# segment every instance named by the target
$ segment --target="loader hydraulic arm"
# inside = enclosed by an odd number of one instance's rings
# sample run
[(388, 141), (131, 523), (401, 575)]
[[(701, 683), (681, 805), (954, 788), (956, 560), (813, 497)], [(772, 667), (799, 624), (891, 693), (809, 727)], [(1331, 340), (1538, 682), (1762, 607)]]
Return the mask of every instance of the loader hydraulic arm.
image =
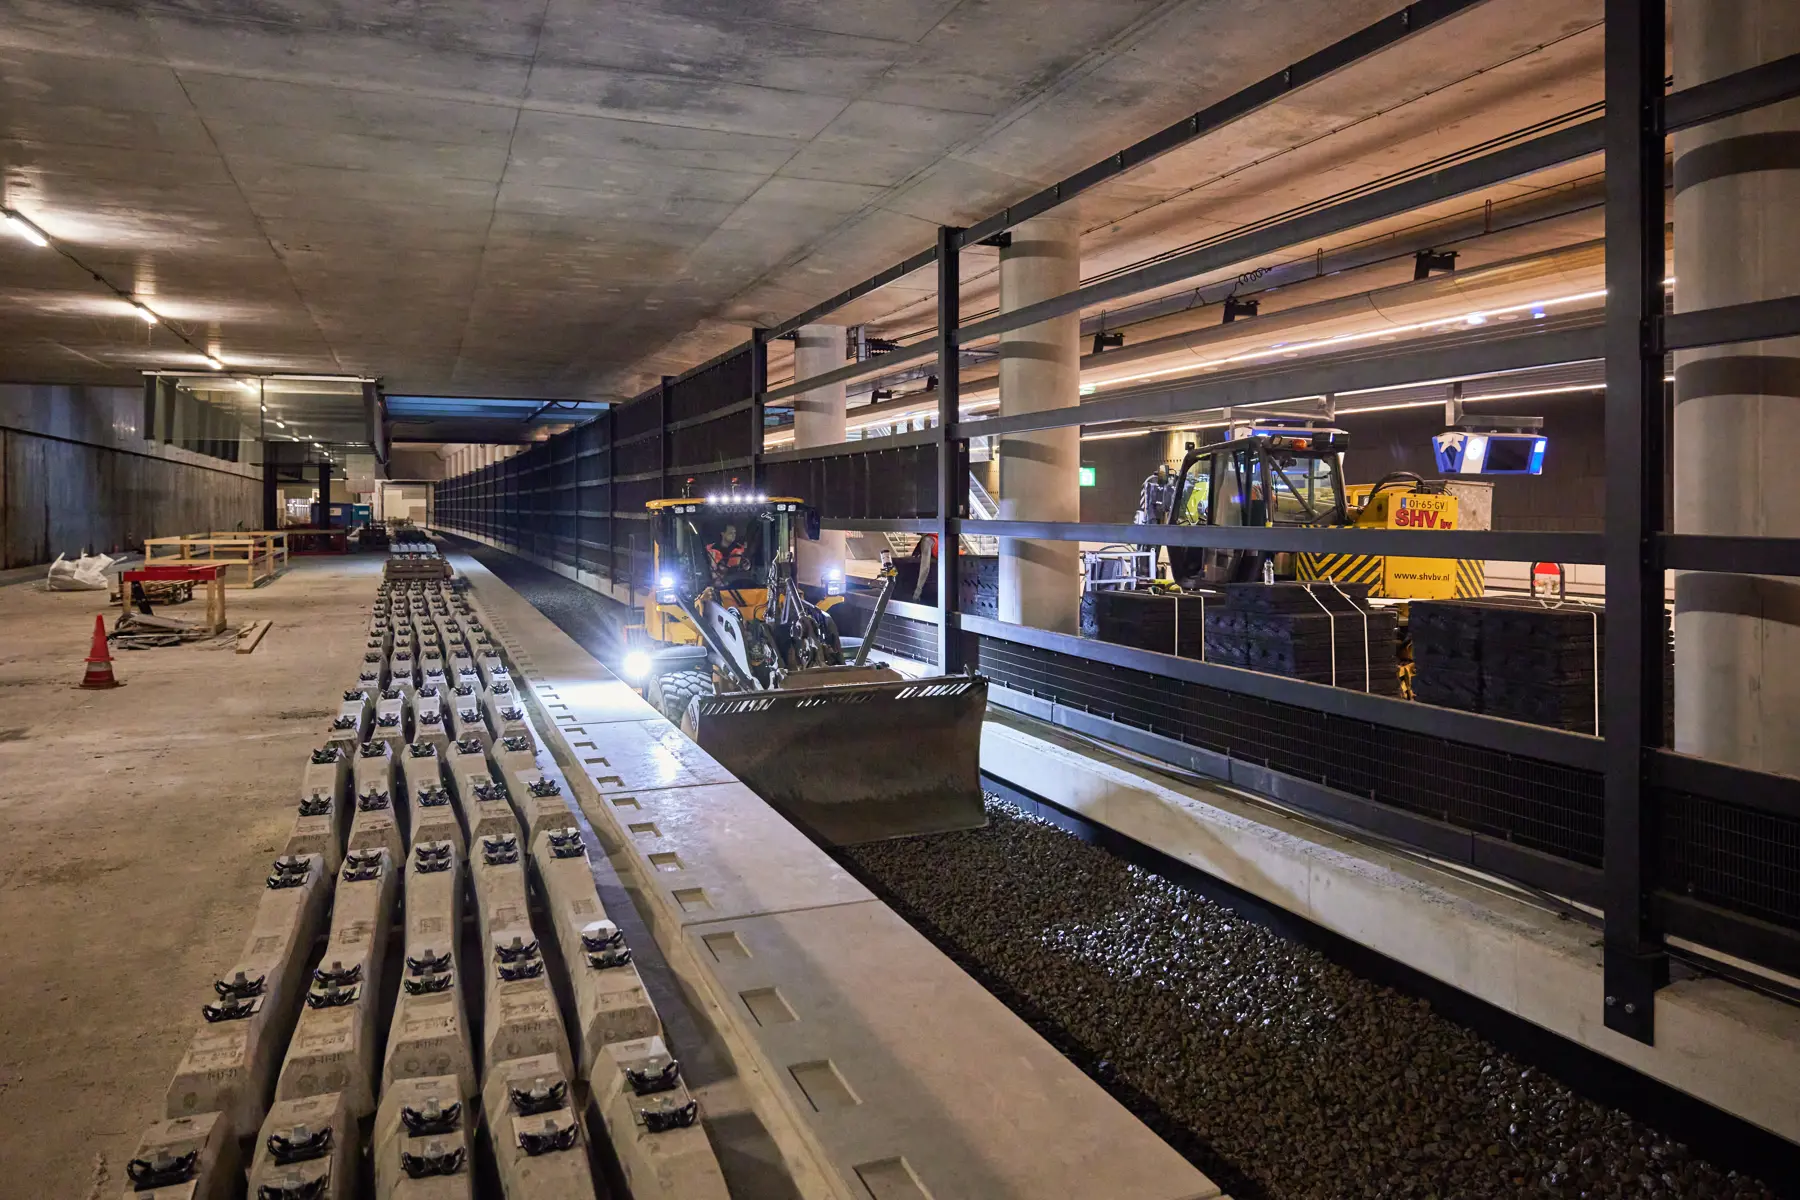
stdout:
[(881, 575), (883, 583), (877, 598), (873, 614), (864, 632), (852, 665), (858, 667), (864, 666), (897, 582), (897, 573), (892, 565), (890, 557), (884, 551)]
[(738, 690), (753, 691), (763, 688), (750, 669), (741, 630), (717, 596), (716, 589), (709, 588), (691, 600), (683, 592), (677, 592), (677, 602), (716, 662)]

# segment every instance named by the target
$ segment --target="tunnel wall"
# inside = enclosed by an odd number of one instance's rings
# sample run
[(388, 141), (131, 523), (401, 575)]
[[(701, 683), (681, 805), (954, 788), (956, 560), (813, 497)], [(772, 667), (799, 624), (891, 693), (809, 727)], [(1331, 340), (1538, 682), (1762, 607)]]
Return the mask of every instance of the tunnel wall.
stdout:
[(228, 462), (143, 437), (144, 395), (140, 389), (58, 385), (0, 384), (0, 570), (49, 563), (58, 555), (139, 547), (147, 537), (261, 526), (260, 466)]

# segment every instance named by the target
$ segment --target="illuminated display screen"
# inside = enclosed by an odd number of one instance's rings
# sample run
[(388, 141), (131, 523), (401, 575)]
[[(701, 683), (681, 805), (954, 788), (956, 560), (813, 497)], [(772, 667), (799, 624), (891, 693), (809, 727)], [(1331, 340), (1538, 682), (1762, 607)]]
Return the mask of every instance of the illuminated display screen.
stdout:
[(1469, 433), (1458, 431), (1448, 431), (1433, 438), (1435, 453), (1439, 470), (1447, 474), (1541, 474), (1548, 441), (1538, 434)]

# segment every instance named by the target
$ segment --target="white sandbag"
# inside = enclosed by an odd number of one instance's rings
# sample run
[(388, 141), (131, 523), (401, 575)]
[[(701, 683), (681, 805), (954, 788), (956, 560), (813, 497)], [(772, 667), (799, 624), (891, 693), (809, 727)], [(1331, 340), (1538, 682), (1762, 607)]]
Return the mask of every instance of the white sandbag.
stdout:
[(47, 585), (50, 590), (106, 590), (109, 586), (105, 572), (114, 560), (106, 555), (82, 556), (72, 563), (61, 554), (50, 567), (47, 578)]

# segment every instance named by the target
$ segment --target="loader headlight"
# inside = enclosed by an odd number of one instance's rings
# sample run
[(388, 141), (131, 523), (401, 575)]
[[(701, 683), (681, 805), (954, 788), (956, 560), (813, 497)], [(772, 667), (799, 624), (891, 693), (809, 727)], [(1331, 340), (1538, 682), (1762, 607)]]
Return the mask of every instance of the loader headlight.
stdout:
[(831, 568), (826, 571), (826, 590), (828, 596), (842, 596), (844, 592), (844, 581), (842, 569), (837, 568)]
[(626, 654), (622, 663), (622, 671), (627, 680), (634, 683), (640, 683), (649, 676), (653, 664), (650, 654), (642, 650), (633, 650)]
[(676, 604), (675, 580), (673, 574), (663, 573), (658, 580), (657, 602), (661, 604)]

